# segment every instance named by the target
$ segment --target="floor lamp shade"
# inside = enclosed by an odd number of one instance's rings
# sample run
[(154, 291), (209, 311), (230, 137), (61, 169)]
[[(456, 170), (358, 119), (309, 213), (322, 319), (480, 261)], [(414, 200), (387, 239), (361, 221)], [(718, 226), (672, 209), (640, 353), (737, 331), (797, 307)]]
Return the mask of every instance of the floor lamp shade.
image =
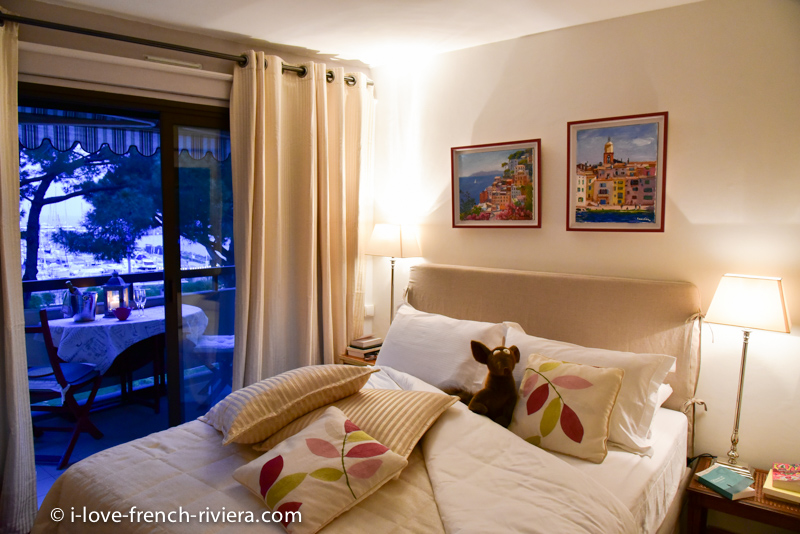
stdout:
[(411, 230), (400, 225), (392, 224), (376, 224), (366, 248), (366, 254), (370, 255), (400, 258), (419, 257), (421, 254), (420, 248), (415, 233)]
[(736, 326), (746, 329), (755, 329), (789, 333), (791, 325), (780, 278), (762, 277), (732, 274), (725, 274), (721, 280), (705, 318), (707, 322)]
[(366, 247), (365, 253), (369, 255), (391, 257), (390, 317), (390, 323), (393, 319), (394, 311), (394, 271), (396, 258), (421, 257), (421, 251), (414, 231), (397, 224), (376, 224), (370, 239)]

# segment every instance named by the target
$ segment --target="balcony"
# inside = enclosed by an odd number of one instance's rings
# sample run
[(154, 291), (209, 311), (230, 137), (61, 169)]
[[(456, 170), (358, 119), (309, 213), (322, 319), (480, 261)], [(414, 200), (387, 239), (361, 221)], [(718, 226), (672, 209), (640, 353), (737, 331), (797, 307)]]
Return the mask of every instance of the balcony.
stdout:
[[(88, 434), (81, 434), (69, 461), (73, 464), (95, 453), (169, 427), (167, 400), (163, 385), (159, 390), (158, 414), (151, 403), (156, 395), (156, 381), (153, 363), (149, 363), (134, 371), (132, 378), (132, 393), (123, 398), (120, 375), (105, 374), (90, 416), (92, 421), (104, 435), (98, 441)], [(183, 388), (181, 395), (186, 421), (201, 415), (231, 390), (232, 351), (199, 350), (193, 341), (184, 337), (180, 356), (183, 372)], [(206, 280), (206, 285), (214, 288), (182, 293), (181, 298), (183, 304), (199, 308), (208, 321), (202, 336), (222, 336), (233, 339), (235, 288), (220, 287), (218, 282)], [(69, 434), (61, 432), (45, 432), (33, 439), (36, 455), (61, 456), (67, 445)], [(49, 488), (63, 471), (50, 462), (36, 461), (39, 505)], [(41, 365), (47, 360), (41, 335), (27, 334), (28, 363), (31, 367)], [(48, 420), (53, 415), (34, 412), (33, 419), (34, 427), (44, 425), (59, 426), (66, 423)], [(163, 305), (163, 295), (148, 297), (147, 308), (152, 309)], [(35, 309), (26, 309), (26, 323), (38, 324), (38, 316)], [(61, 307), (52, 306), (47, 308), (51, 321), (61, 317)], [(46, 281), (24, 282), (28, 286), (60, 285), (60, 281)], [(137, 280), (163, 276), (160, 272), (133, 276)], [(76, 284), (89, 284), (91, 279), (76, 279)], [(89, 393), (85, 392), (76, 395), (81, 402)], [(183, 286), (197, 285), (196, 280)], [(100, 321), (115, 321), (115, 319), (96, 319)], [(40, 301), (44, 292), (37, 292)], [(142, 280), (139, 284), (144, 285), (149, 282)]]

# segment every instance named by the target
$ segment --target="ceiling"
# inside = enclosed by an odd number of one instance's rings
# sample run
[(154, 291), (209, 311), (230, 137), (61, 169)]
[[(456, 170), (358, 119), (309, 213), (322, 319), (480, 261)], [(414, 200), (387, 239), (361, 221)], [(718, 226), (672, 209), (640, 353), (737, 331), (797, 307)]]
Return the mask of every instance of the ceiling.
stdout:
[(198, 32), (223, 33), (230, 36), (298, 47), (347, 60), (358, 60), (372, 66), (398, 60), (451, 51), (520, 37), (532, 34), (695, 2), (700, 0), (282, 0), (43, 0), (48, 3), (77, 8), (167, 27)]

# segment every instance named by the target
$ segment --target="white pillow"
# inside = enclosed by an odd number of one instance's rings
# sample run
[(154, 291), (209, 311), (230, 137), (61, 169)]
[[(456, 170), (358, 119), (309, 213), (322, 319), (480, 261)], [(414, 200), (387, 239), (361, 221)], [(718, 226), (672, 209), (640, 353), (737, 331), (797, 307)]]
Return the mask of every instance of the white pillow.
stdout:
[(669, 384), (665, 383), (658, 387), (657, 403), (656, 407), (658, 408), (662, 407), (664, 403), (670, 397), (674, 390)]
[(416, 310), (408, 304), (403, 304), (398, 310), (385, 338), (375, 364), (403, 371), (437, 387), (462, 387), (475, 392), (481, 388), (488, 369), (473, 359), (470, 344), (470, 340), (477, 340), (492, 348), (502, 345), (506, 328), (504, 324), (499, 324), (455, 319), (448, 317)]
[[(624, 369), (625, 373), (621, 389), (612, 413), (610, 426), (609, 441), (624, 450), (649, 456), (653, 454), (652, 441), (648, 436), (651, 423), (659, 400), (658, 390), (675, 361), (675, 357), (659, 354), (639, 354), (584, 347), (568, 343), (549, 340), (525, 334), (521, 327), (514, 323), (505, 323), (508, 327), (505, 340), (507, 346), (516, 345), (524, 358), (533, 353), (540, 354), (556, 360), (603, 367)], [(513, 372), (518, 385), (525, 371), (526, 366), (518, 366)]]

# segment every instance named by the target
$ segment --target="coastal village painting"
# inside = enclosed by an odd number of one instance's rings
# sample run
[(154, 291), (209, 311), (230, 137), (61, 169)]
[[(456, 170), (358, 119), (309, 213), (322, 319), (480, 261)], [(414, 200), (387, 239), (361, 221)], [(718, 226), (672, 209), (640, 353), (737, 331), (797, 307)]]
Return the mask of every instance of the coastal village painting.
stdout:
[(650, 120), (620, 121), (624, 124), (594, 121), (590, 124), (570, 123), (570, 215), (567, 229), (610, 229), (663, 231), (663, 208), (664, 160), (663, 156), (666, 119), (666, 114), (659, 114)]
[(468, 147), (452, 148), (454, 227), (539, 227), (539, 139)]

